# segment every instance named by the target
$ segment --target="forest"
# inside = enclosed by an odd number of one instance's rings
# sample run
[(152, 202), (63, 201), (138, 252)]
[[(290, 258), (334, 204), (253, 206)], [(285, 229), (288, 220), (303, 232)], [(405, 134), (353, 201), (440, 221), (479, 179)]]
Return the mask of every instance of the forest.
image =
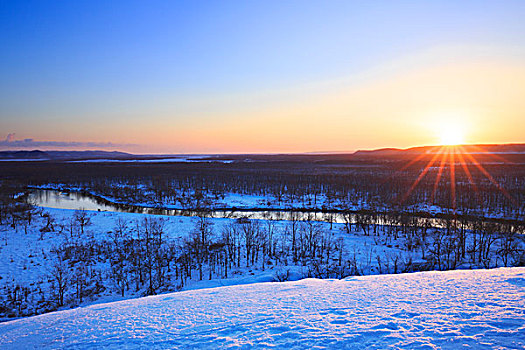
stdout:
[[(0, 256), (3, 270), (0, 280), (0, 318), (5, 319), (32, 315), (109, 299), (134, 297), (202, 287), (214, 283), (236, 283), (242, 281), (283, 281), (309, 277), (322, 278), (341, 278), (358, 275), (508, 266), (525, 266), (524, 179), (525, 166), (512, 164), (485, 167), (492, 178), (471, 166), (470, 177), (460, 171), (452, 175), (449, 168), (443, 169), (437, 182), (434, 168), (414, 186), (424, 167), (425, 161), (407, 166), (405, 161), (353, 161), (326, 159), (309, 159), (222, 163), (218, 162), (132, 164), (45, 162), (17, 164), (6, 162), (0, 165), (2, 176), (0, 187)], [(27, 203), (27, 194), (36, 189), (57, 189), (83, 193), (110, 203), (186, 209), (192, 211), (191, 217), (44, 208)], [(256, 219), (249, 217), (217, 218), (213, 211), (224, 208), (284, 210), (285, 215), (278, 220)], [(321, 220), (313, 212), (324, 212)]]

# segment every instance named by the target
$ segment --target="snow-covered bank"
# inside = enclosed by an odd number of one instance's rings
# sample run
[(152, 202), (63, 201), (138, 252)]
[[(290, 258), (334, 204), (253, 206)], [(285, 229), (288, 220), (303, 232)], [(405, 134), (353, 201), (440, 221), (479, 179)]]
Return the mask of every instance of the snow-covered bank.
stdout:
[(355, 277), (344, 280), (326, 280), (308, 279), (294, 282), (257, 284), (180, 292), (92, 306), (42, 315), (0, 324), (0, 348), (207, 348), (253, 347), (270, 348), (332, 348), (381, 349), (388, 347), (430, 349), (441, 348), (516, 349), (525, 347), (525, 268), (500, 268), (491, 270), (472, 270)]

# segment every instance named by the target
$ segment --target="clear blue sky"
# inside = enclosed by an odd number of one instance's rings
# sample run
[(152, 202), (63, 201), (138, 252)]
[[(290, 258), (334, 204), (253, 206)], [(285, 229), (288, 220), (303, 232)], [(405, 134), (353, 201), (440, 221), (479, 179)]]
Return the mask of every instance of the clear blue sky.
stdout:
[[(229, 97), (297, 87), (347, 77), (408, 55), (436, 47), (458, 47), (470, 45), (520, 53), (525, 46), (525, 1), (252, 1), (182, 2), (176, 1), (9, 1), (0, 1), (0, 139), (13, 132), (19, 137), (63, 141), (92, 141), (148, 144), (148, 139), (139, 135), (140, 130), (129, 129), (129, 139), (122, 136), (129, 123), (142, 123), (145, 119), (171, 121), (180, 129), (192, 118), (214, 122), (228, 113)], [(206, 151), (207, 147), (176, 145), (172, 150), (166, 140), (158, 151)], [(306, 151), (325, 148), (312, 144)], [(202, 106), (188, 101), (204, 101)], [(243, 118), (252, 118), (248, 111)], [(103, 131), (100, 124), (108, 124)], [(251, 110), (257, 110), (257, 102)], [(219, 109), (216, 117), (213, 109)]]

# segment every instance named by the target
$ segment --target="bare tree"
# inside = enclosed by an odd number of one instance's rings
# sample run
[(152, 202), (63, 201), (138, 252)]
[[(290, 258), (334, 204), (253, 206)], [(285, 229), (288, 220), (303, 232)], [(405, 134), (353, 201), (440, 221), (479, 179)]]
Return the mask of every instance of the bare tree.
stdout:
[(80, 229), (80, 235), (84, 237), (84, 232), (86, 227), (90, 225), (91, 225), (91, 216), (87, 211), (82, 209), (83, 210), (76, 210), (74, 214), (74, 219)]
[(67, 290), (70, 284), (71, 275), (69, 267), (66, 261), (61, 258), (60, 254), (57, 254), (50, 273), (50, 277), (52, 278), (52, 290), (58, 307), (64, 306), (64, 297)]

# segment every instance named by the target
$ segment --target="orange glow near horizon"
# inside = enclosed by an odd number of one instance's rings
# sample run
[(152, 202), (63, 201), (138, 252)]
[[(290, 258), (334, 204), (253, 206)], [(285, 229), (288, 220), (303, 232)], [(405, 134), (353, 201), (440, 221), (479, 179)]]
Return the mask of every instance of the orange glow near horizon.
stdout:
[[(523, 143), (523, 111), (525, 107), (525, 63), (510, 60), (494, 59), (485, 61), (461, 60), (434, 62), (434, 54), (422, 57), (409, 57), (387, 67), (377, 67), (360, 75), (343, 77), (339, 80), (322, 81), (279, 87), (263, 91), (227, 91), (201, 96), (193, 95), (173, 100), (173, 96), (161, 97), (154, 101), (132, 101), (117, 108), (98, 111), (67, 110), (56, 118), (62, 120), (59, 128), (46, 120), (30, 122), (21, 118), (3, 124), (4, 139), (8, 132), (15, 132), (18, 139), (32, 138), (37, 140), (106, 142), (110, 141), (116, 145), (111, 149), (136, 153), (287, 153), (345, 151), (391, 147), (400, 148), (440, 144), (444, 145), (506, 143)], [(77, 119), (68, 119), (68, 115), (76, 115)]]
[[(510, 200), (513, 205), (517, 204), (516, 200), (511, 196), (483, 166), (470, 151), (466, 150), (464, 146), (460, 145), (442, 145), (436, 152), (420, 173), (409, 189), (401, 199), (401, 203), (405, 202), (413, 191), (434, 165), (440, 158), (438, 169), (434, 183), (432, 193), (429, 204), (434, 204), (436, 192), (444, 170), (448, 166), (450, 174), (450, 205), (455, 216), (457, 207), (457, 198), (456, 187), (457, 169), (456, 165), (460, 165), (470, 184), (474, 190), (477, 199), (479, 200), (478, 195), (479, 191), (469, 168), (469, 164), (473, 165), (500, 191)], [(476, 146), (470, 146), (477, 152), (489, 155), (503, 159), (504, 158), (492, 154), (480, 147)], [(422, 159), (422, 156), (418, 156), (402, 168), (402, 170)]]

